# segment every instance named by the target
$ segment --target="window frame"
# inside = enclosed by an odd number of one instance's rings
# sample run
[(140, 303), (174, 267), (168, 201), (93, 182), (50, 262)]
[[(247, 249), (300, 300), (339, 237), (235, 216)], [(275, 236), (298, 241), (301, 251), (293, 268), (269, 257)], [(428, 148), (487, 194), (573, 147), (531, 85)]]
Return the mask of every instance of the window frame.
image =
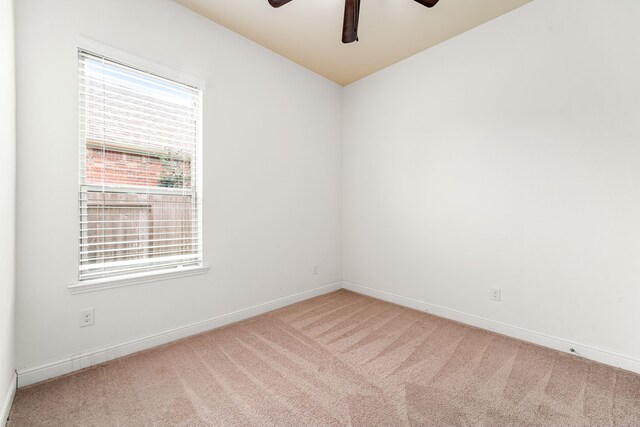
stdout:
[[(76, 274), (76, 282), (68, 286), (72, 294), (96, 291), (111, 288), (170, 279), (180, 277), (204, 274), (208, 272), (209, 266), (204, 265), (203, 240), (204, 233), (203, 222), (203, 153), (203, 107), (204, 93), (206, 85), (204, 81), (128, 53), (82, 37), (78, 37), (74, 57), (76, 65), (78, 84), (80, 78), (79, 53), (84, 52), (104, 58), (130, 68), (197, 88), (200, 92), (200, 105), (197, 111), (197, 131), (195, 151), (195, 161), (190, 167), (196, 171), (191, 175), (194, 182), (194, 188), (191, 193), (199, 212), (196, 223), (198, 238), (197, 262), (192, 265), (172, 267), (89, 279), (81, 279), (82, 226), (78, 221), (78, 228)], [(152, 189), (151, 194), (184, 195), (184, 189), (162, 188)], [(77, 194), (81, 195), (86, 188), (97, 187), (104, 189), (104, 185), (87, 184), (82, 182), (78, 174), (78, 183)], [(78, 205), (79, 221), (83, 214), (87, 217), (89, 206), (88, 201), (84, 201)], [(107, 187), (116, 192), (127, 191), (127, 185), (113, 184)], [(77, 92), (78, 109), (80, 107), (80, 92)], [(81, 124), (79, 115), (76, 123)], [(78, 144), (79, 151), (82, 144)]]

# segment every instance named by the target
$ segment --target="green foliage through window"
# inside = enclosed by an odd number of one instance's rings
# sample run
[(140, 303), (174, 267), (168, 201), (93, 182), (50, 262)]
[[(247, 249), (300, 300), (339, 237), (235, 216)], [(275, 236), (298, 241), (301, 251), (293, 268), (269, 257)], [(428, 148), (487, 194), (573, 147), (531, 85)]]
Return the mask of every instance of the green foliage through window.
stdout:
[(190, 158), (185, 157), (183, 153), (179, 150), (168, 150), (159, 156), (162, 165), (162, 169), (158, 183), (158, 187), (175, 188), (189, 188), (191, 185), (191, 163)]

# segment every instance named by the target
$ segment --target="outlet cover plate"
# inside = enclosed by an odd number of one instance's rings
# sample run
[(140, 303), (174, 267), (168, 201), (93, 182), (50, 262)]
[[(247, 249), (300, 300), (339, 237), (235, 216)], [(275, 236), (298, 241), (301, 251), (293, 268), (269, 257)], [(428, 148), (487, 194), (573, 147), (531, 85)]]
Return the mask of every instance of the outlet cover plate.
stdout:
[(79, 322), (79, 326), (81, 327), (85, 327), (93, 325), (95, 321), (95, 310), (92, 308), (88, 309), (85, 309), (80, 311)]

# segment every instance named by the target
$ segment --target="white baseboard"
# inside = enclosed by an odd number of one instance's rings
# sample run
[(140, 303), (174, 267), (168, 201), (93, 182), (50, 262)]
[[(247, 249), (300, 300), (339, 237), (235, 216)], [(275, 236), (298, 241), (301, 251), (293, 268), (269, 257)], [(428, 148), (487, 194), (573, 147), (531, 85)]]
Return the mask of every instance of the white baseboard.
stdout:
[[(588, 359), (630, 371), (640, 373), (640, 359), (620, 354), (607, 350), (589, 345), (582, 344), (561, 338), (473, 315), (380, 290), (345, 281), (343, 281), (343, 288), (355, 292), (393, 303), (422, 311), (426, 311), (437, 316), (453, 320), (487, 330), (560, 351), (573, 354)], [(570, 352), (571, 348), (575, 349), (575, 353)]]
[(5, 427), (12, 405), (15, 396), (17, 380), (17, 376), (15, 371), (12, 376), (11, 380), (2, 401), (2, 405), (0, 408), (0, 427)]
[(166, 331), (150, 335), (116, 345), (71, 355), (61, 359), (47, 363), (23, 368), (18, 370), (18, 387), (22, 387), (66, 374), (111, 360), (210, 330), (255, 316), (307, 299), (341, 289), (342, 282), (331, 284), (288, 296), (251, 307)]
[[(291, 304), (343, 288), (349, 290), (376, 298), (436, 315), (553, 349), (569, 353), (571, 348), (575, 350), (574, 354), (592, 360), (638, 373), (640, 373), (640, 360), (635, 358), (592, 346), (579, 343), (538, 332), (443, 307), (350, 282), (346, 281), (324, 286), (195, 323), (111, 346), (71, 355), (61, 359), (47, 363), (19, 369), (17, 373), (17, 386), (23, 387), (147, 349), (252, 317)], [(3, 422), (8, 414), (15, 390), (15, 375), (13, 381), (13, 391), (6, 398), (2, 408), (0, 427), (4, 427)]]

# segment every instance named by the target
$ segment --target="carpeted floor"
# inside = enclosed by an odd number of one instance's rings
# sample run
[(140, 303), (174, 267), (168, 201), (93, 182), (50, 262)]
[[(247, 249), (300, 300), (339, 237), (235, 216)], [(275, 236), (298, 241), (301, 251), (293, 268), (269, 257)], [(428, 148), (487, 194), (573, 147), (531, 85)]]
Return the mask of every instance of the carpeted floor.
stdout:
[(331, 425), (382, 426), (411, 425), (446, 426), (640, 426), (640, 376), (398, 306), (342, 290), (283, 308), (265, 315), (18, 391), (8, 426), (164, 426), (255, 425), (264, 426)]

